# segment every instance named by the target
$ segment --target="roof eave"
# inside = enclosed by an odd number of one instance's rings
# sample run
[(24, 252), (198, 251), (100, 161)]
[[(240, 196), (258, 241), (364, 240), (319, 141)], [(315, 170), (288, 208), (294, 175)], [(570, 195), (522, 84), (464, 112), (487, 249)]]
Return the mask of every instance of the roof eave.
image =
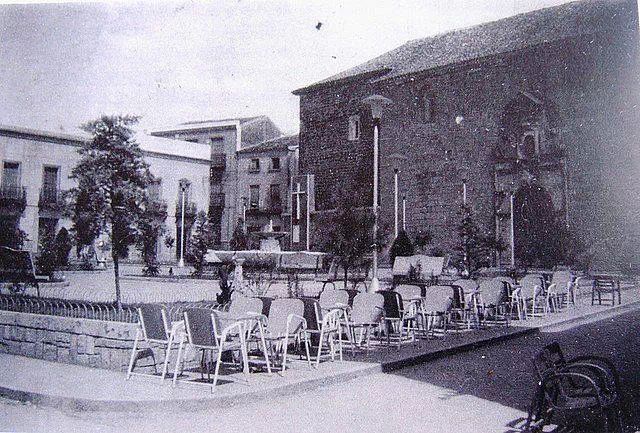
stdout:
[(373, 71), (369, 71), (358, 74), (332, 80), (318, 82), (308, 86), (292, 91), (292, 94), (298, 96), (315, 91), (356, 81), (369, 79), (378, 76), (382, 76), (391, 72), (392, 68), (381, 68)]

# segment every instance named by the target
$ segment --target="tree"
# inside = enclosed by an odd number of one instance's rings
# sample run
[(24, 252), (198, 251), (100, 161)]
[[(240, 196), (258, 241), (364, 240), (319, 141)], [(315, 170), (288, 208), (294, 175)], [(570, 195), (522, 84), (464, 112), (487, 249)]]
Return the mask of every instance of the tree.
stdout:
[(496, 248), (496, 241), (490, 234), (483, 231), (477, 224), (470, 206), (466, 205), (462, 205), (460, 211), (461, 221), (457, 229), (459, 237), (459, 243), (456, 248), (458, 265), (464, 271), (468, 272), (470, 275), (482, 267), (491, 265), (492, 259), (492, 255)]
[(70, 191), (74, 203), (72, 217), (76, 238), (79, 245), (91, 245), (100, 233), (108, 233), (111, 245), (111, 254), (114, 265), (116, 307), (121, 308), (121, 295), (119, 277), (119, 260), (127, 255), (129, 246), (135, 243), (139, 230), (138, 226), (145, 212), (146, 189), (153, 180), (148, 165), (144, 160), (142, 152), (133, 137), (131, 126), (137, 123), (138, 118), (133, 116), (105, 116), (81, 126), (84, 130), (92, 135), (92, 139), (84, 144), (79, 151), (81, 158), (72, 171), (71, 178), (76, 179), (78, 186)]
[(215, 235), (212, 223), (204, 211), (199, 211), (196, 217), (194, 233), (191, 238), (188, 251), (188, 256), (195, 269), (194, 275), (201, 275), (205, 264), (205, 257), (207, 250), (213, 247), (215, 243)]
[(248, 250), (248, 239), (246, 234), (244, 230), (244, 222), (242, 218), (238, 218), (238, 220), (231, 237), (230, 242), (230, 250), (234, 251)]
[(68, 264), (69, 253), (72, 248), (71, 238), (66, 228), (62, 227), (58, 233), (54, 238), (50, 236), (43, 236), (40, 242), (39, 254), (36, 260), (36, 265), (39, 273), (43, 275), (53, 276), (53, 272)]
[(140, 219), (139, 224), (140, 235), (137, 244), (138, 249), (141, 253), (145, 266), (142, 271), (144, 275), (151, 276), (157, 276), (159, 273), (159, 266), (157, 258), (157, 246), (159, 238), (165, 233), (165, 221), (167, 217), (167, 204), (158, 200), (145, 197), (144, 204), (144, 211)]
[(54, 241), (56, 252), (56, 262), (59, 267), (67, 266), (69, 259), (69, 255), (73, 245), (71, 237), (68, 231), (64, 226), (58, 232), (56, 236)]
[[(335, 209), (330, 215), (329, 220), (321, 229), (323, 235), (320, 241), (320, 246), (337, 260), (337, 264), (343, 269), (345, 288), (347, 284), (349, 270), (361, 263), (364, 257), (372, 252), (374, 216), (372, 211), (368, 209), (356, 209), (352, 198), (359, 196), (352, 191), (344, 190), (334, 197)], [(379, 250), (381, 242), (377, 242)]]
[(414, 255), (414, 248), (409, 237), (405, 231), (401, 230), (398, 234), (391, 247), (390, 252), (390, 257), (392, 265), (395, 261), (395, 257), (406, 257)]
[(8, 218), (0, 218), (0, 246), (3, 246), (18, 250), (22, 249), (24, 243), (27, 239), (27, 234), (19, 228), (18, 221)]

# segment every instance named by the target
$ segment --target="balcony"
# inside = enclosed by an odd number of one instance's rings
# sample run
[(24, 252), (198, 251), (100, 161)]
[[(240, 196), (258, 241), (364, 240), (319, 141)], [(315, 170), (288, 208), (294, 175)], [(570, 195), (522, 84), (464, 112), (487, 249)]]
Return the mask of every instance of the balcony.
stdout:
[(253, 202), (247, 209), (246, 211), (248, 215), (279, 215), (283, 213), (283, 208), (281, 203), (272, 203), (264, 205), (259, 205)]
[[(196, 203), (188, 201), (185, 202), (184, 213), (185, 219), (194, 219), (197, 213), (197, 208)], [(175, 208), (175, 216), (176, 220), (180, 220), (182, 215), (182, 202), (178, 201)]]
[(211, 169), (213, 170), (217, 170), (224, 171), (226, 168), (226, 154), (222, 153), (214, 153), (211, 157)]
[(4, 213), (13, 214), (20, 214), (26, 209), (26, 189), (21, 186), (2, 186), (0, 189), (0, 209), (2, 209)]
[(61, 214), (64, 210), (65, 206), (65, 202), (63, 196), (63, 192), (56, 188), (43, 188), (40, 190), (39, 197), (38, 206), (41, 212), (47, 212), (57, 214)]

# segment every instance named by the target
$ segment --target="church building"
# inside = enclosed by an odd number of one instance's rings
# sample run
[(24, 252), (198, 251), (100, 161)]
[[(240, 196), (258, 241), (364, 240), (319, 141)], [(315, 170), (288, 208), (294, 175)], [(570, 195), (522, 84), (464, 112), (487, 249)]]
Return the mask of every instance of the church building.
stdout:
[(629, 255), (640, 250), (640, 112), (638, 68), (638, 10), (635, 0), (583, 0), (408, 42), (363, 64), (293, 92), (300, 97), (300, 174), (315, 176), (315, 206), (311, 217), (312, 233), (316, 233), (333, 206), (332, 198), (339, 189), (357, 188), (364, 193), (353, 197), (361, 207), (372, 207), (373, 155), (373, 113), (362, 100), (374, 94), (390, 99), (379, 120), (379, 209), (381, 226), (394, 227), (395, 197), (394, 172), (398, 170), (398, 195), (406, 198), (406, 222), (398, 217), (410, 236), (425, 230), (433, 236), (431, 246), (450, 253), (456, 246), (461, 204), (466, 200), (479, 224), (508, 247), (493, 259), (493, 264), (507, 266), (514, 264), (553, 266), (562, 260), (552, 257), (564, 232), (573, 232), (594, 256), (594, 266), (609, 267), (636, 259)]

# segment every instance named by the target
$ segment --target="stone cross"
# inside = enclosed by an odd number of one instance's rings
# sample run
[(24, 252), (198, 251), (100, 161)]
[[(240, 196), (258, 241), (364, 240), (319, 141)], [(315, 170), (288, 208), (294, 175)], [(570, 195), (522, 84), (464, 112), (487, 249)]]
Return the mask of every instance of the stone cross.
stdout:
[(299, 221), (301, 214), (301, 204), (300, 197), (301, 195), (306, 193), (307, 192), (301, 189), (301, 184), (299, 181), (296, 185), (296, 190), (292, 192), (296, 199), (296, 217)]

